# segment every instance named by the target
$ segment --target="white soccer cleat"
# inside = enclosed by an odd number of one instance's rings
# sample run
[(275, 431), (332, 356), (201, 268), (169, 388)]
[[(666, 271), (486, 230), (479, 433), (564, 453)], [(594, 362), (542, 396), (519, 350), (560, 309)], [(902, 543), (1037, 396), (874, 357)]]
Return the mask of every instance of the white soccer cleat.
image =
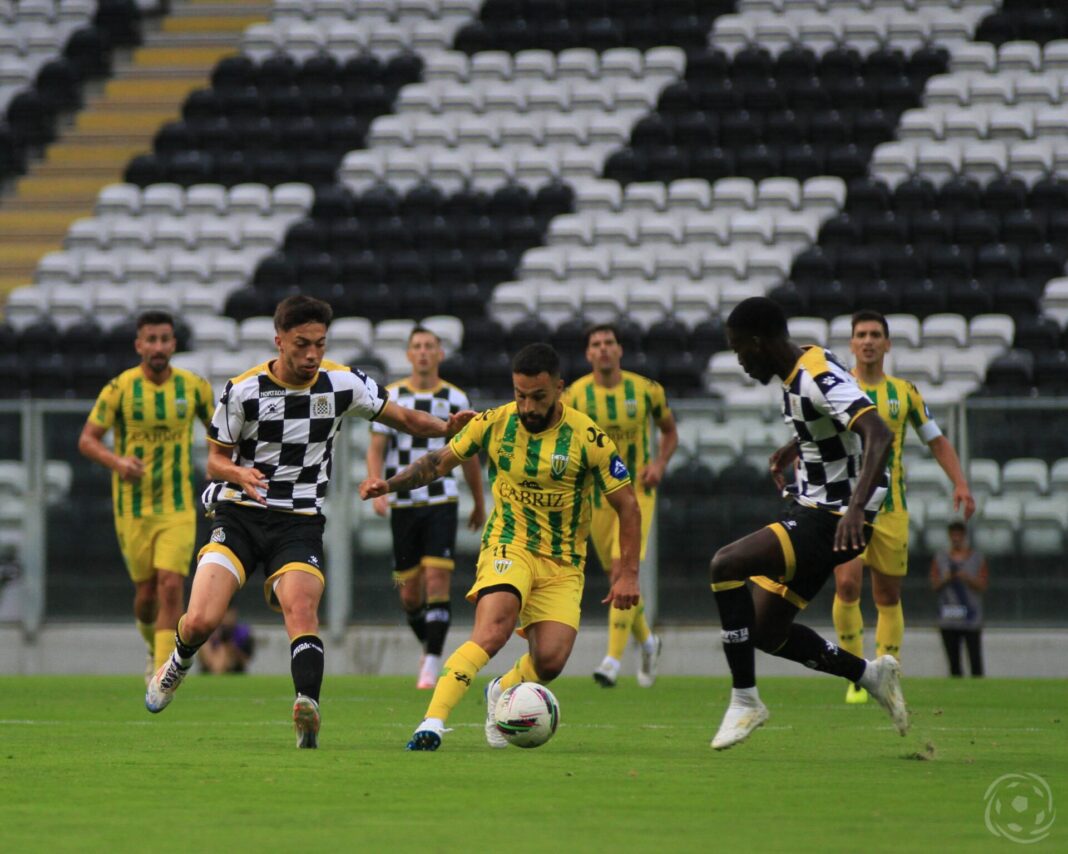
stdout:
[(508, 747), (508, 742), (504, 735), (497, 729), (495, 714), (496, 705), (503, 691), (500, 687), (500, 677), (494, 679), (486, 686), (485, 693), (487, 711), (484, 729), (487, 744), (492, 748), (498, 749)]
[(900, 684), (900, 664), (892, 655), (883, 655), (873, 661), (869, 661), (860, 683), (880, 704), (889, 714), (895, 727), (901, 736), (906, 735), (910, 724), (909, 715)]
[(612, 659), (606, 658), (593, 673), (594, 680), (603, 687), (608, 688), (615, 686), (619, 677), (620, 667), (618, 663), (613, 663)]
[(318, 736), (321, 720), (318, 703), (311, 698), (304, 695), (298, 694), (293, 706), (293, 717), (297, 748), (306, 749), (316, 749), (318, 745)]
[(652, 653), (647, 653), (643, 647), (641, 651), (640, 663), (637, 675), (637, 682), (640, 687), (647, 688), (651, 687), (655, 684), (660, 656), (662, 651), (662, 639), (657, 635), (651, 635), (654, 646)]
[(724, 750), (743, 741), (756, 729), (763, 725), (769, 719), (769, 712), (765, 705), (757, 699), (756, 705), (737, 705), (732, 703), (728, 708), (717, 732), (710, 745), (717, 750)]
[(407, 751), (435, 751), (440, 747), (443, 734), (447, 731), (442, 722), (432, 718), (426, 718), (419, 724), (406, 746)]
[(427, 655), (422, 658), (416, 687), (420, 690), (433, 690), (436, 686), (440, 668), (440, 656), (433, 656)]
[(156, 671), (149, 683), (146, 691), (145, 700), (146, 709), (153, 713), (161, 712), (172, 701), (175, 692), (182, 682), (190, 669), (181, 666), (176, 652), (172, 652), (165, 663)]

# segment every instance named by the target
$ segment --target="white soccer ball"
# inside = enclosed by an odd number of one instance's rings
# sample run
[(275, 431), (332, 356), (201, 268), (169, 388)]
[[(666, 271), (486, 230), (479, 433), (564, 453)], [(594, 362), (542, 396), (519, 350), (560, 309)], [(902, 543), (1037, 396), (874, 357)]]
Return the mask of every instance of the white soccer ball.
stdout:
[(525, 748), (534, 748), (542, 745), (550, 739), (556, 730), (560, 717), (559, 705), (555, 697), (547, 687), (533, 682), (526, 682), (510, 687), (503, 692), (495, 706), (495, 717), (497, 728), (513, 746)]

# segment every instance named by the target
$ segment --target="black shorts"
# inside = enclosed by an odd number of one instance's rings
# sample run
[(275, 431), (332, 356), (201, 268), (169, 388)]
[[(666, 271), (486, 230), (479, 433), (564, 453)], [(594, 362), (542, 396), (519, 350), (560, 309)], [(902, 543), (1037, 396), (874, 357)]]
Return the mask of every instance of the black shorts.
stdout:
[[(785, 569), (784, 575), (777, 578), (757, 576), (752, 579), (755, 584), (786, 599), (803, 610), (822, 588), (837, 566), (855, 558), (863, 551), (864, 547), (843, 551), (834, 551), (834, 537), (841, 517), (829, 511), (808, 507), (792, 502), (779, 521), (768, 526), (777, 536), (783, 549)], [(872, 536), (874, 526), (866, 523), (864, 527), (865, 545)]]
[(307, 572), (317, 576), (325, 583), (323, 537), (325, 518), (322, 514), (307, 515), (222, 503), (216, 506), (208, 541), (200, 551), (198, 557), (208, 553), (216, 553), (228, 558), (239, 575), (241, 585), (262, 565), (266, 577), (264, 592), (269, 606), (281, 611), (273, 590), (274, 584), (283, 573), (294, 570)]
[(455, 501), (444, 504), (414, 507), (392, 508), (390, 516), (393, 539), (394, 563), (393, 575), (396, 580), (403, 581), (421, 566), (427, 565), (449, 570), (454, 568), (454, 556), (458, 514), (458, 505)]

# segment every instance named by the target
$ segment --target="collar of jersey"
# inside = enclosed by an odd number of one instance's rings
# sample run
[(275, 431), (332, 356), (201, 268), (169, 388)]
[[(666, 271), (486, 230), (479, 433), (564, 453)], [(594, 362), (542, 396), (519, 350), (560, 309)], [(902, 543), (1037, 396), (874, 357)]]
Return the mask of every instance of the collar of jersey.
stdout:
[(795, 363), (789, 375), (782, 380), (782, 384), (784, 387), (788, 387), (796, 376), (800, 369), (801, 363), (811, 348), (810, 346), (801, 346), (802, 353)]
[(866, 391), (880, 388), (881, 387), (888, 383), (890, 376), (884, 372), (883, 377), (880, 381), (874, 384), (870, 384), (866, 383), (859, 377), (854, 369), (851, 373), (861, 389)]
[(305, 390), (309, 389), (314, 385), (318, 378), (319, 370), (308, 383), (301, 385), (295, 385), (286, 383), (271, 372), (270, 366), (274, 359), (266, 361), (264, 366), (264, 370), (272, 382), (286, 389), (293, 390)]

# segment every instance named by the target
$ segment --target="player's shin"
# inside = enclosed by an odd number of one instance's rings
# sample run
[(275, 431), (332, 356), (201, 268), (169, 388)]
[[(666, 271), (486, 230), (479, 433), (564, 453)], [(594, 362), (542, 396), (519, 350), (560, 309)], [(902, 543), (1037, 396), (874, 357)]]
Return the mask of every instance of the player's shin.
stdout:
[(179, 620), (174, 635), (174, 648), (180, 664), (182, 668), (186, 669), (191, 666), (198, 650), (203, 643), (190, 644), (183, 640), (183, 625), (184, 615)]
[(427, 655), (441, 657), (445, 641), (451, 622), (451, 605), (448, 599), (444, 600), (432, 600), (427, 603), (425, 615), (426, 627), (425, 646)]
[(513, 667), (499, 679), (499, 689), (503, 690), (523, 682), (542, 682), (535, 669), (531, 656), (527, 652), (517, 661)]
[(833, 602), (832, 611), (832, 617), (839, 644), (841, 648), (858, 657), (863, 657), (864, 625), (859, 599), (852, 602), (846, 602), (836, 595)]
[(812, 629), (795, 623), (790, 626), (786, 641), (776, 649), (768, 650), (771, 654), (797, 662), (811, 669), (842, 677), (853, 683), (858, 683), (863, 675), (866, 667), (866, 661), (850, 653), (833, 643), (824, 639)]
[(164, 664), (176, 647), (175, 638), (175, 631), (170, 629), (160, 629), (155, 632), (155, 637), (153, 651), (155, 665), (157, 669)]
[(609, 616), (609, 632), (607, 656), (617, 661), (621, 661), (630, 636), (636, 612), (635, 608), (624, 610), (611, 606)]
[(291, 672), (296, 694), (311, 698), (318, 704), (322, 684), (325, 661), (323, 642), (319, 637), (313, 634), (303, 634), (291, 639)]
[(732, 676), (732, 687), (737, 690), (754, 688), (755, 684), (755, 654), (751, 633), (755, 618), (752, 597), (744, 582), (740, 581), (713, 582), (712, 587), (720, 613), (722, 629), (721, 634), (724, 651)]
[(877, 605), (878, 617), (876, 628), (876, 657), (884, 655), (891, 655), (900, 660), (900, 655), (904, 632), (904, 620), (902, 607), (900, 601), (893, 605)]
[(442, 674), (438, 680), (425, 717), (438, 719), (444, 722), (466, 693), (478, 672), (488, 663), (490, 656), (479, 646), (471, 641), (467, 641), (448, 658), (443, 667)]

